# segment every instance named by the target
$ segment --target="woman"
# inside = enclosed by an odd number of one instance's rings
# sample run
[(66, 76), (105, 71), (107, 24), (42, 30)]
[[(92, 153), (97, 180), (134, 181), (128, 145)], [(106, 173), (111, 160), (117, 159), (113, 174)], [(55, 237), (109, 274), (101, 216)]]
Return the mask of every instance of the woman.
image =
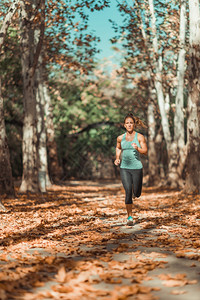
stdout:
[[(135, 127), (146, 127), (140, 119), (136, 117), (131, 113), (128, 113), (124, 120), (124, 126), (127, 132), (117, 137), (116, 154), (116, 158), (114, 163), (116, 166), (120, 165), (120, 174), (123, 186), (126, 194), (125, 201), (127, 213), (128, 214), (127, 225), (133, 225), (132, 210), (132, 193), (136, 197), (140, 197), (142, 188), (143, 170), (143, 166), (140, 160), (139, 154), (147, 155), (147, 145), (145, 139), (143, 135), (135, 131)], [(122, 159), (120, 162), (121, 153), (122, 155)]]

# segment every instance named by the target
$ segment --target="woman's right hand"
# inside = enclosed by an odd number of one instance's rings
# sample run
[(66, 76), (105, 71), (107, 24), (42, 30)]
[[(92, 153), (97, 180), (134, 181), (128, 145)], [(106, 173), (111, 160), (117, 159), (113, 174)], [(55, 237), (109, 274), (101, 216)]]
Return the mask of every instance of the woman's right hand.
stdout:
[(120, 163), (120, 159), (116, 159), (114, 162), (114, 163), (117, 167)]

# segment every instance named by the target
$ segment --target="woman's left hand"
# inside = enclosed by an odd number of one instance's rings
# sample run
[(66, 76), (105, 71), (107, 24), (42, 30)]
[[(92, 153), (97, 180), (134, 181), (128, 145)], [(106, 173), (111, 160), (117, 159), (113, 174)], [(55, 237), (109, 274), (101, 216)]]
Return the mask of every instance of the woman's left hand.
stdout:
[(135, 143), (130, 144), (134, 147), (133, 148), (137, 150), (138, 152), (138, 147), (136, 143)]

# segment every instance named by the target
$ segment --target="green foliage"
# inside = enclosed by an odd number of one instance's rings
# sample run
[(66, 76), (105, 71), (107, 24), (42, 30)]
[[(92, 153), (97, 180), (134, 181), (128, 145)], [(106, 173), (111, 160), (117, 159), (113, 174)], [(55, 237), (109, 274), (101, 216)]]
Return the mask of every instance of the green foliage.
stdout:
[(86, 77), (70, 79), (70, 75), (66, 78), (61, 78), (62, 73), (58, 73), (50, 83), (52, 95), (54, 111), (54, 121), (56, 132), (56, 136), (60, 160), (64, 168), (66, 176), (72, 176), (81, 178), (91, 176), (91, 170), (95, 164), (100, 164), (102, 160), (106, 157), (112, 161), (114, 157), (116, 138), (122, 131), (120, 127), (120, 107), (116, 105), (115, 101), (111, 98), (102, 95), (103, 89), (107, 88), (110, 83), (107, 77), (103, 82)]
[[(113, 161), (115, 157), (116, 137), (124, 132), (122, 125), (124, 117), (130, 110), (145, 121), (145, 109), (140, 100), (139, 92), (131, 87), (126, 80), (124, 80), (120, 73), (116, 72), (105, 74), (104, 70), (104, 66), (96, 66), (92, 76), (82, 76), (74, 77), (72, 73), (65, 74), (61, 71), (54, 72), (54, 77), (50, 80), (51, 94), (53, 106), (54, 122), (60, 162), (64, 168), (65, 176), (71, 177), (90, 178), (94, 176), (95, 170), (99, 170), (104, 165), (105, 161), (113, 165)], [(140, 90), (140, 95), (144, 92)]]
[[(137, 91), (130, 87), (120, 74), (107, 74), (107, 76), (101, 66), (97, 66), (93, 72), (93, 76), (72, 77), (72, 74), (65, 75), (61, 72), (57, 72), (50, 83), (54, 110), (54, 121), (60, 162), (64, 168), (64, 172), (66, 177), (92, 178), (105, 163), (110, 161), (110, 166), (112, 165), (115, 158), (116, 137), (124, 132), (122, 125), (124, 117), (128, 111), (131, 111), (141, 118), (145, 120), (145, 110), (140, 101), (139, 92), (136, 96)], [(141, 95), (144, 92), (140, 91)]]

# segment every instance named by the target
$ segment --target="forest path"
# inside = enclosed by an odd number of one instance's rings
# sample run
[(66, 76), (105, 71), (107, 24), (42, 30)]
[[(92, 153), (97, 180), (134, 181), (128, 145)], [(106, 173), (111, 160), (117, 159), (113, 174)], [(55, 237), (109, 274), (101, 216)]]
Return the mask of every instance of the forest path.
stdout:
[(124, 206), (124, 192), (120, 182), (110, 182), (70, 181), (61, 186), (53, 186), (45, 195), (20, 195), (15, 199), (4, 199), (4, 203), (9, 211), (0, 213), (1, 230), (0, 249), (0, 299), (88, 299), (134, 299), (149, 300), (153, 299), (170, 300), (200, 300), (200, 196), (187, 196), (179, 191), (144, 187), (142, 196), (134, 201), (134, 214), (135, 222), (134, 226), (126, 226), (126, 212)]

